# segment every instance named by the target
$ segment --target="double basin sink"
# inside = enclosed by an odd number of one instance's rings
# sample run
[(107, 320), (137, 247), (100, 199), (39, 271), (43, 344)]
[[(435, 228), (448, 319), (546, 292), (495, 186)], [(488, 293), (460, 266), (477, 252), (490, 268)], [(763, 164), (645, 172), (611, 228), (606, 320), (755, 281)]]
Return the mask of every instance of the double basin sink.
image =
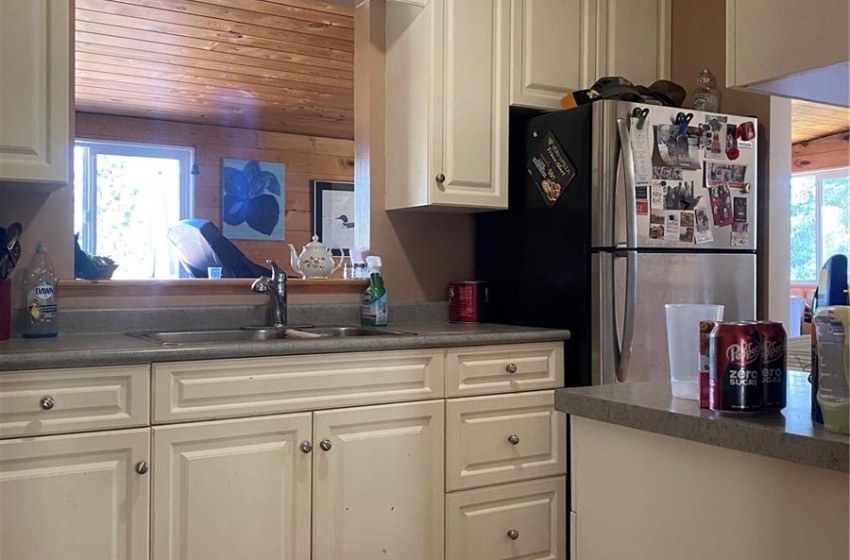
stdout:
[(351, 326), (294, 326), (281, 328), (269, 327), (253, 327), (238, 329), (210, 330), (175, 331), (150, 331), (126, 333), (131, 336), (163, 345), (224, 343), (231, 342), (252, 342), (278, 340), (312, 340), (325, 338), (379, 336), (414, 336), (416, 334), (375, 327)]

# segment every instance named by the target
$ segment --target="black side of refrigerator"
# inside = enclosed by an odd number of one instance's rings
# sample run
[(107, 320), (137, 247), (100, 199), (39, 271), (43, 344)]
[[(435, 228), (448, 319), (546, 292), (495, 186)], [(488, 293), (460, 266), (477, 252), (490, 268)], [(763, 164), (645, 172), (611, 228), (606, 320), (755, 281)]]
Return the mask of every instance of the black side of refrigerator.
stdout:
[[(478, 214), (475, 218), (477, 279), (488, 282), (490, 287), (490, 320), (496, 323), (569, 329), (573, 337), (565, 344), (566, 386), (581, 386), (591, 384), (590, 293), (591, 269), (590, 252), (592, 152), (592, 107), (587, 106), (535, 116), (527, 110), (512, 108), (510, 118), (509, 157), (509, 210)], [(551, 133), (575, 170), (575, 175), (557, 202), (550, 206), (529, 173), (530, 156), (544, 151)]]

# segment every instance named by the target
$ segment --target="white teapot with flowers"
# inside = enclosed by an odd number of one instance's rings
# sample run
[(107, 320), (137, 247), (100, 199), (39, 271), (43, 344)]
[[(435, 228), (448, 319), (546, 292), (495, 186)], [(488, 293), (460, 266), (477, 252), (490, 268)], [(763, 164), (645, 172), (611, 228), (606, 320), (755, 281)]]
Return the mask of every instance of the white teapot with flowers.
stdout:
[(305, 279), (314, 278), (326, 278), (339, 269), (342, 263), (341, 260), (335, 267), (332, 257), (331, 249), (322, 244), (319, 240), (318, 236), (314, 235), (311, 242), (305, 245), (299, 255), (292, 244), (288, 244), (291, 254), (291, 267)]

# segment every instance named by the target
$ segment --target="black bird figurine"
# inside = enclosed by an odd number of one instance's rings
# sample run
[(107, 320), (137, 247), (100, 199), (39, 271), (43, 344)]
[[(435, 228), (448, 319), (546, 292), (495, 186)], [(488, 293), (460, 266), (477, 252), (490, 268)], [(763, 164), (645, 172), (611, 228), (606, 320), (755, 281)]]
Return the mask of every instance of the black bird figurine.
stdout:
[(335, 218), (336, 219), (341, 220), (344, 227), (349, 229), (353, 228), (355, 224), (352, 220), (350, 223), (348, 216), (344, 214), (341, 215)]

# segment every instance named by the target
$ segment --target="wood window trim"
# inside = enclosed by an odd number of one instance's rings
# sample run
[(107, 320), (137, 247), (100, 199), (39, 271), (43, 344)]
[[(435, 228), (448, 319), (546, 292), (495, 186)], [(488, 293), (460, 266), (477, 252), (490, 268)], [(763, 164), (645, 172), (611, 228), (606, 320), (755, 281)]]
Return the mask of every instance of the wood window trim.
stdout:
[[(253, 279), (222, 279), (218, 280), (200, 279), (158, 280), (82, 280), (64, 279), (58, 281), (58, 290), (62, 298), (81, 297), (145, 297), (168, 296), (229, 296), (248, 295), (252, 293), (250, 289)], [(287, 284), (290, 294), (304, 295), (359, 294), (363, 293), (369, 285), (369, 280), (329, 279), (290, 279)]]

